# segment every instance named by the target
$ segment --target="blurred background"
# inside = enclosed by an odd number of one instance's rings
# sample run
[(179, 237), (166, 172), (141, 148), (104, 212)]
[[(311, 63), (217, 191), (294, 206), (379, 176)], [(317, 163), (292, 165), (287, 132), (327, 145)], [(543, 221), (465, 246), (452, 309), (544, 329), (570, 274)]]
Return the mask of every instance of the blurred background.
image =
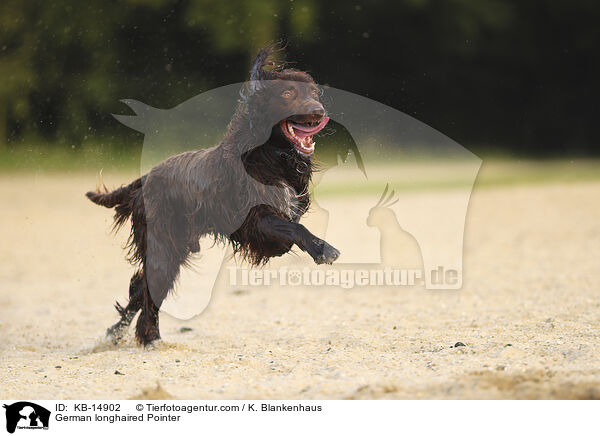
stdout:
[(0, 6), (0, 148), (4, 168), (57, 161), (93, 150), (96, 156), (109, 156), (123, 165), (138, 161), (143, 136), (119, 124), (110, 113), (130, 113), (119, 100), (125, 98), (138, 99), (154, 107), (168, 108), (215, 87), (245, 80), (254, 53), (269, 41), (282, 40), (288, 44), (287, 58), (313, 73), (319, 82), (369, 97), (415, 117), (483, 157), (587, 157), (600, 154), (597, 128), (600, 62), (600, 3), (586, 1), (482, 0), (317, 1), (313, 0), (208, 1), (204, 0), (126, 0), (109, 4), (102, 0), (72, 1), (3, 0)]

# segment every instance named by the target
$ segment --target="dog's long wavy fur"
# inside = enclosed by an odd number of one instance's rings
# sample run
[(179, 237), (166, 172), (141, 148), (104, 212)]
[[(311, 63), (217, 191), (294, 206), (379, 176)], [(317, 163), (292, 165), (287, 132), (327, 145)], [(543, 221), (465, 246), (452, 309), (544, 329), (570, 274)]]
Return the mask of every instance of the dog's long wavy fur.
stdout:
[[(266, 236), (263, 218), (277, 217), (288, 222), (297, 223), (301, 215), (307, 211), (310, 203), (308, 188), (313, 168), (312, 159), (290, 152), (285, 161), (267, 144), (257, 147), (256, 139), (264, 133), (256, 130), (265, 127), (264, 115), (267, 111), (261, 83), (267, 80), (282, 80), (313, 83), (312, 77), (308, 73), (286, 68), (269, 60), (280, 47), (273, 45), (260, 50), (253, 64), (248, 84), (242, 93), (242, 98), (223, 139), (219, 145), (210, 149), (187, 152), (171, 157), (155, 167), (147, 174), (109, 193), (87, 192), (87, 197), (94, 203), (109, 208), (115, 208), (114, 229), (118, 231), (130, 218), (132, 225), (128, 245), (130, 263), (140, 266), (130, 283), (129, 304), (125, 307), (117, 306), (122, 319), (110, 329), (108, 333), (118, 340), (139, 309), (143, 310), (137, 322), (136, 335), (139, 342), (145, 344), (159, 338), (158, 308), (178, 277), (180, 266), (186, 263), (191, 253), (199, 251), (198, 239), (204, 235), (212, 235), (216, 241), (230, 241), (236, 254), (254, 265), (264, 264), (270, 257), (282, 255), (290, 250), (293, 244), (288, 240)], [(302, 172), (295, 170), (300, 163), (307, 170)], [(152, 295), (147, 284), (151, 281)]]

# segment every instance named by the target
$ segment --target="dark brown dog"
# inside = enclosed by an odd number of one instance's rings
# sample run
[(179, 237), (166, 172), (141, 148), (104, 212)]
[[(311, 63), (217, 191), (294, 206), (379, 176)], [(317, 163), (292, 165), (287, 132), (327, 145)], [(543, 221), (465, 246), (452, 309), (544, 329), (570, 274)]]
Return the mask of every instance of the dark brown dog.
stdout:
[[(297, 221), (307, 211), (310, 201), (308, 187), (313, 169), (311, 158), (314, 150), (313, 135), (322, 129), (329, 120), (319, 98), (319, 90), (309, 74), (275, 65), (268, 61), (275, 48), (268, 47), (260, 51), (252, 67), (250, 81), (223, 140), (214, 148), (183, 153), (169, 158), (135, 181), (110, 193), (88, 192), (87, 197), (96, 204), (115, 209), (115, 227), (119, 228), (131, 217), (132, 225), (129, 244), (129, 260), (140, 267), (131, 279), (127, 306), (115, 305), (122, 318), (106, 332), (116, 342), (121, 338), (137, 312), (142, 309), (136, 327), (136, 337), (141, 344), (146, 345), (160, 338), (158, 319), (159, 309), (191, 253), (199, 251), (199, 237), (212, 234), (217, 242), (231, 241), (235, 253), (255, 265), (265, 264), (269, 258), (285, 254), (295, 245), (310, 255), (317, 264), (334, 262), (339, 256), (338, 250), (312, 234)], [(269, 72), (263, 68), (268, 65), (273, 66)]]

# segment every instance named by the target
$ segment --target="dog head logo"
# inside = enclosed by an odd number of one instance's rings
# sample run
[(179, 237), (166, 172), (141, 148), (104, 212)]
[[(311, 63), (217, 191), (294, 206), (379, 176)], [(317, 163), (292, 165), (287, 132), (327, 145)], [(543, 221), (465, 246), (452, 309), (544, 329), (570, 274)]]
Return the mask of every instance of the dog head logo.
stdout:
[(14, 433), (16, 429), (48, 429), (51, 412), (43, 407), (31, 402), (22, 401), (8, 405), (4, 404), (6, 419), (6, 429), (10, 434)]

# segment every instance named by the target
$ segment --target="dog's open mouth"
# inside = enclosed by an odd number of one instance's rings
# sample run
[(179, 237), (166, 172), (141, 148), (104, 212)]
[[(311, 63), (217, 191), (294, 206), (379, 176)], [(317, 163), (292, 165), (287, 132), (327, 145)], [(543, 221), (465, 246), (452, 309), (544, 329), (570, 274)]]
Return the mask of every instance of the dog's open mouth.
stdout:
[(301, 123), (292, 121), (288, 119), (281, 121), (281, 128), (287, 138), (294, 146), (299, 153), (308, 156), (313, 154), (315, 145), (312, 138), (317, 133), (325, 127), (329, 120), (329, 117), (324, 117), (319, 121)]

